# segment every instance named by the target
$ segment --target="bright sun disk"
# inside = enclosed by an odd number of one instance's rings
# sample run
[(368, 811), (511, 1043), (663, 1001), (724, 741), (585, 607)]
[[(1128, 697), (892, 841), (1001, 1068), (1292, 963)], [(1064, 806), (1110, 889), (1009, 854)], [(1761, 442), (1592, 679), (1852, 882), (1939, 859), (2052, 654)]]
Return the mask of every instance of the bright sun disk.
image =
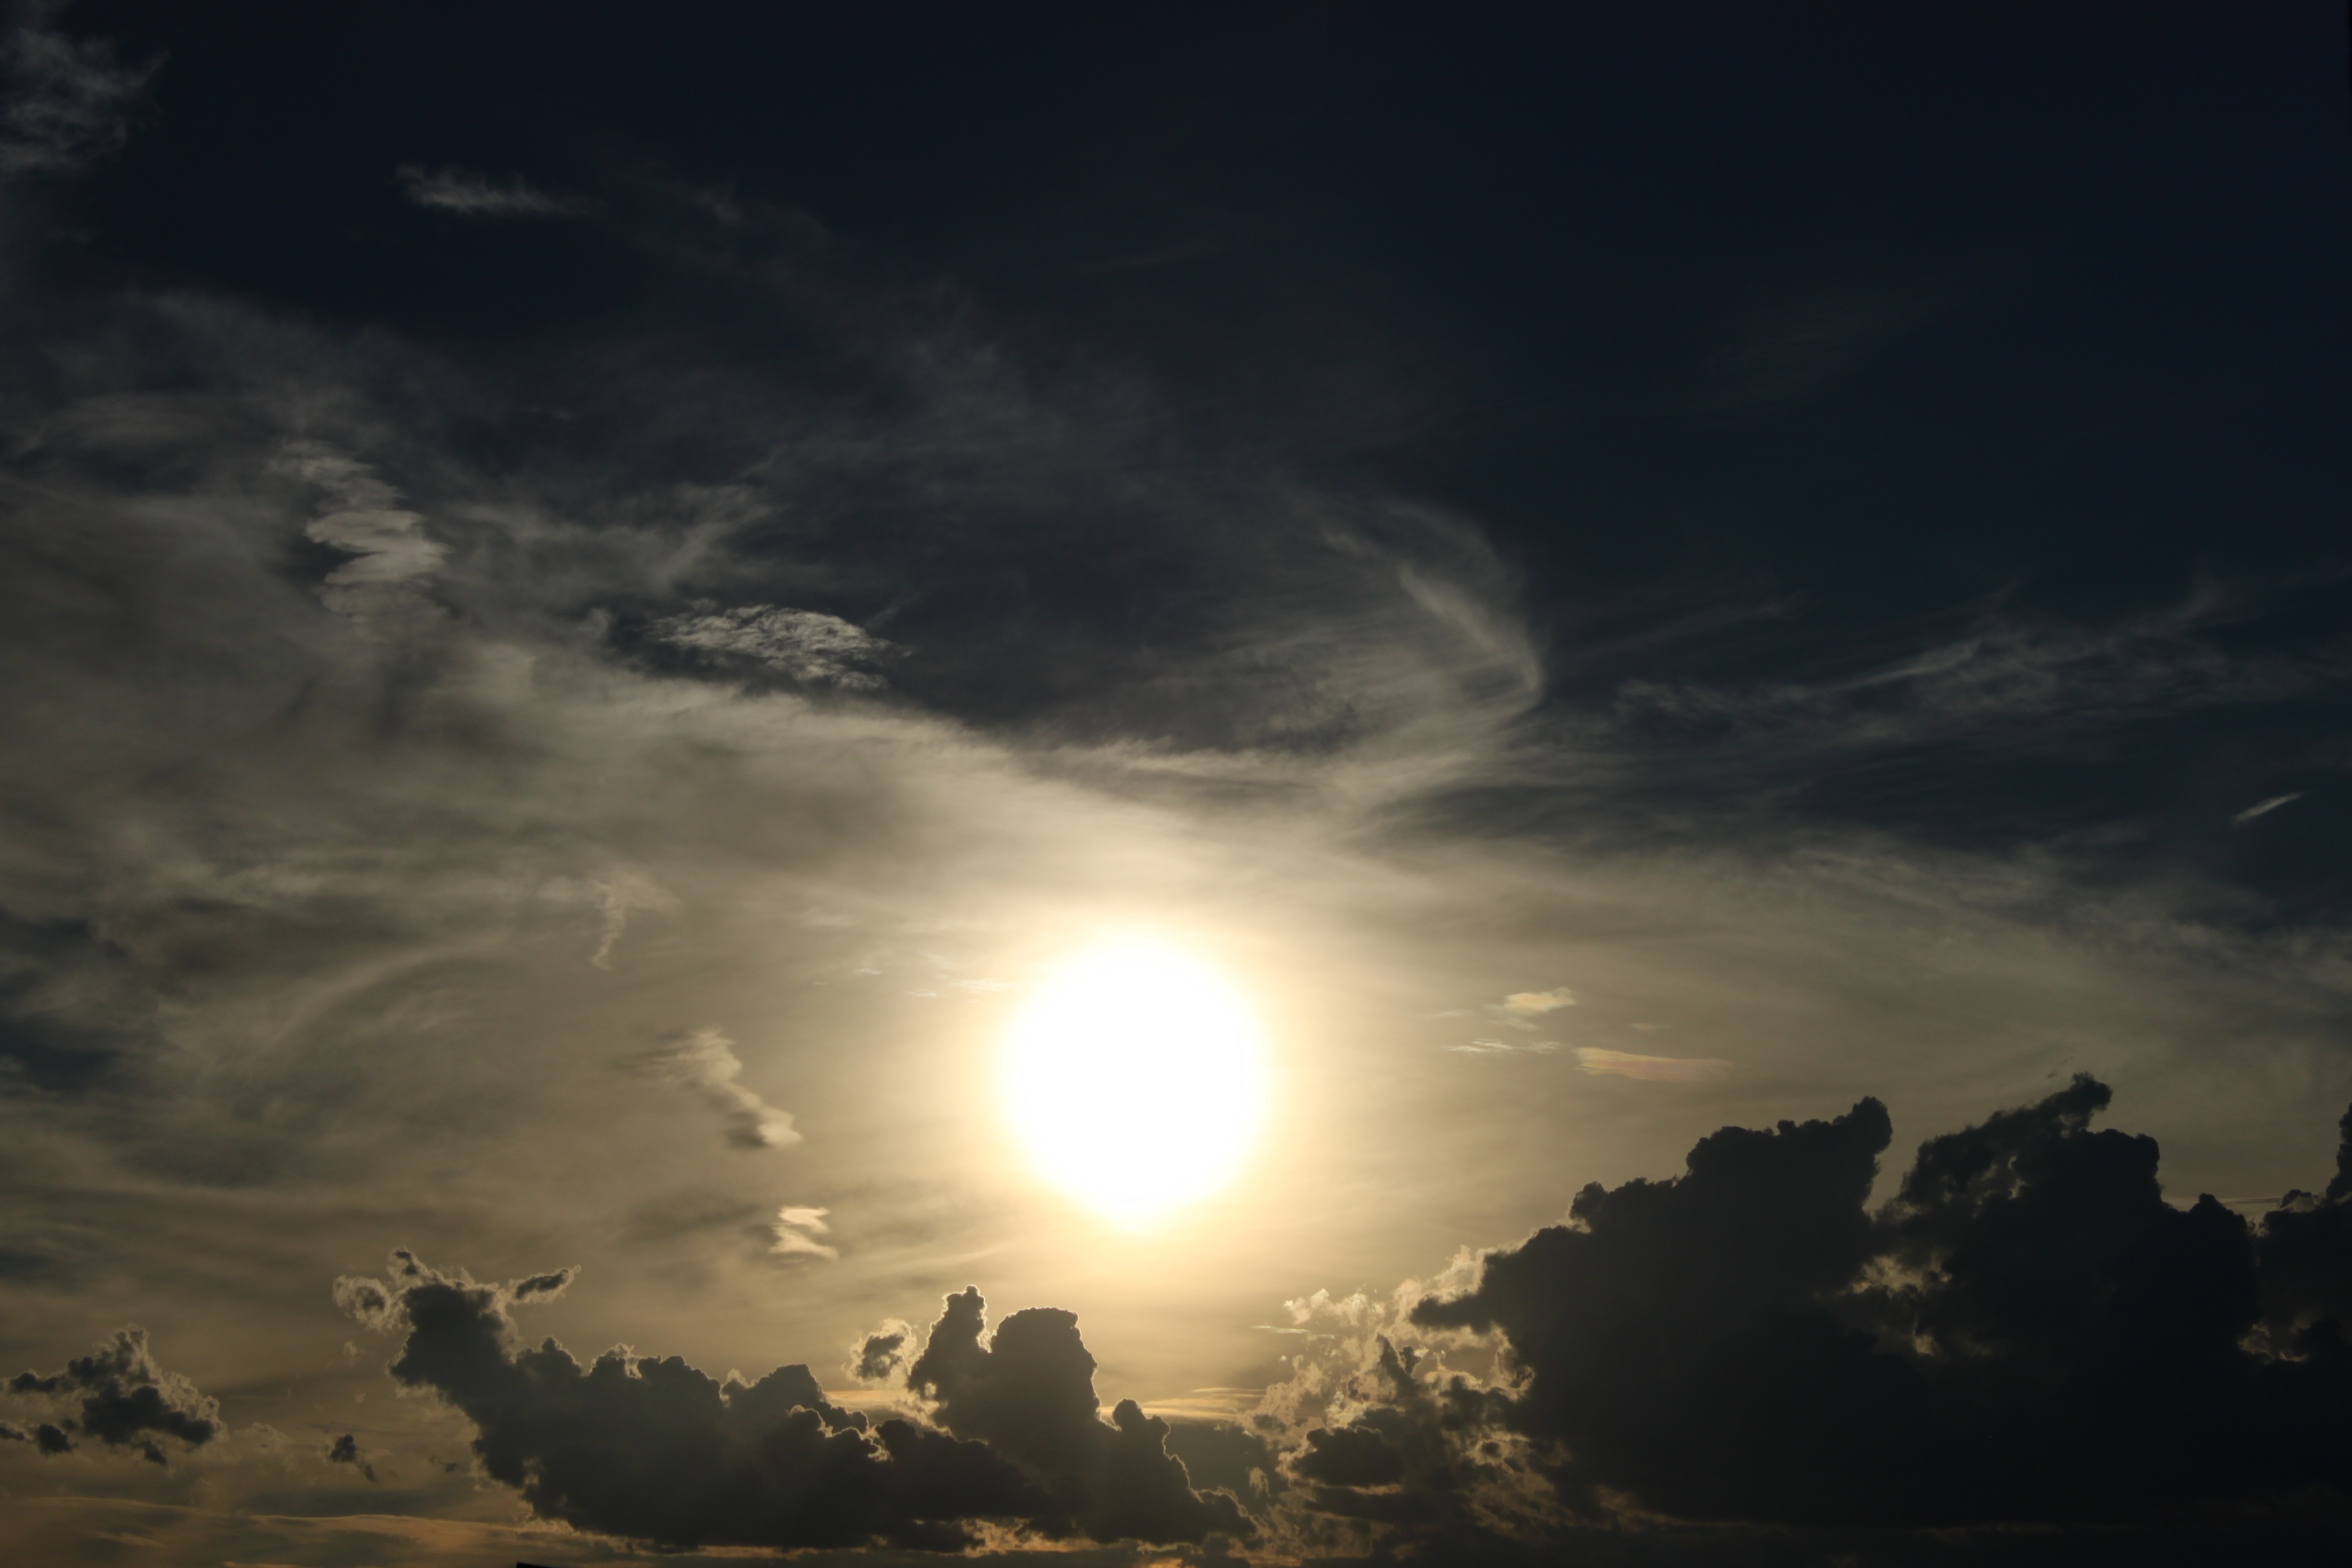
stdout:
[(1004, 1089), (1009, 1114), (1042, 1175), (1087, 1204), (1124, 1224), (1140, 1224), (1226, 1184), (1238, 1166), (1263, 1115), (1265, 1092), (1261, 1044), (1255, 1023), (1239, 996), (1212, 968), (1155, 942), (1124, 942), (1095, 948), (1068, 962), (1052, 975), (1010, 1028)]

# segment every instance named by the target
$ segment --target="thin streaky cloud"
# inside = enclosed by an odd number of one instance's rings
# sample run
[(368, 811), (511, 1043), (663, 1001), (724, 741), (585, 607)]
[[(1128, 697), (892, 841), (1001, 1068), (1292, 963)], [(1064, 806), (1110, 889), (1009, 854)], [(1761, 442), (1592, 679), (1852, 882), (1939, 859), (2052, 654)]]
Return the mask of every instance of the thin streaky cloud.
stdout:
[(473, 216), (579, 216), (590, 211), (589, 204), (578, 198), (559, 196), (532, 187), (517, 176), (502, 184), (464, 170), (430, 171), (419, 165), (404, 164), (395, 172), (409, 199), (421, 206)]
[(1719, 1077), (1732, 1069), (1732, 1062), (1718, 1058), (1681, 1058), (1622, 1052), (1605, 1048), (1580, 1047), (1575, 1048), (1581, 1072), (1597, 1076), (1618, 1076), (1646, 1081), (1697, 1081)]
[(829, 1233), (830, 1227), (825, 1218), (830, 1210), (821, 1207), (785, 1205), (778, 1210), (771, 1229), (774, 1240), (768, 1250), (772, 1255), (784, 1257), (801, 1256), (832, 1259), (839, 1258), (838, 1248), (814, 1238)]
[(1443, 1046), (1440, 1049), (1455, 1054), (1486, 1055), (1507, 1054), (1549, 1054), (1559, 1048), (1557, 1041), (1512, 1042), (1492, 1038), (1478, 1038), (1467, 1042)]
[(1502, 1006), (1513, 1014), (1523, 1015), (1541, 1015), (1563, 1007), (1576, 1005), (1576, 998), (1569, 987), (1559, 986), (1546, 991), (1512, 994), (1505, 998)]
[(2304, 798), (2304, 792), (2294, 792), (2266, 798), (2248, 808), (2234, 815), (2232, 822), (2242, 824), (2249, 822)]

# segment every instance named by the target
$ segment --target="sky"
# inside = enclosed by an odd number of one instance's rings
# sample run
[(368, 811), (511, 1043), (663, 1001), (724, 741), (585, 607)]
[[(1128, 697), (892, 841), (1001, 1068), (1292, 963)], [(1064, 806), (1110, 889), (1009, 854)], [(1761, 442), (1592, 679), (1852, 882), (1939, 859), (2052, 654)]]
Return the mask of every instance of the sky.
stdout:
[(1635, 7), (165, 5), (82, 0), (8, 14), (0, 126), (0, 1555), (14, 1563), (309, 1567), (770, 1558), (831, 1564), (2008, 1564), (2329, 1560), (2352, 1533), (2352, 45), (2334, 4), (1654, 4)]

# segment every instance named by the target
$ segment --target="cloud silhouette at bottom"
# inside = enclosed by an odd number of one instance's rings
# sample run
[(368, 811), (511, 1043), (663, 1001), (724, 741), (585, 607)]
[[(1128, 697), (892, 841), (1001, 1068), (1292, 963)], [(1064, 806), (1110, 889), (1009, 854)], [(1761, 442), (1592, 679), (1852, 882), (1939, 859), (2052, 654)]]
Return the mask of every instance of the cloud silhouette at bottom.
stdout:
[[(1105, 1421), (1076, 1315), (1037, 1307), (990, 1322), (977, 1288), (950, 1295), (926, 1335), (895, 1320), (853, 1349), (857, 1375), (902, 1389), (909, 1415), (876, 1424), (831, 1404), (803, 1366), (722, 1384), (679, 1361), (608, 1352), (585, 1368), (552, 1341), (521, 1346), (509, 1309), (566, 1288), (569, 1271), (488, 1286), (395, 1253), (389, 1279), (339, 1280), (338, 1299), (363, 1321), (408, 1335), (391, 1375), (442, 1395), (475, 1422), (483, 1468), (550, 1521), (661, 1545), (967, 1547), (974, 1542), (1213, 1543), (1222, 1536), (1296, 1558), (1405, 1554), (1451, 1562), (2172, 1562), (2172, 1542), (2267, 1541), (2288, 1559), (2352, 1521), (2352, 1113), (2335, 1179), (2251, 1223), (2208, 1195), (2184, 1208), (2164, 1198), (2154, 1140), (2094, 1126), (2111, 1093), (2085, 1076), (2053, 1096), (1924, 1142), (1887, 1203), (1869, 1206), (1893, 1124), (1874, 1098), (1829, 1120), (1721, 1130), (1697, 1142), (1678, 1176), (1584, 1188), (1565, 1221), (1379, 1300), (1293, 1302), (1304, 1349), (1243, 1428), (1177, 1428), (1122, 1400)], [(1234, 1489), (1201, 1489), (1178, 1451), (1194, 1456)]]
[(1053, 1537), (1078, 1532), (1104, 1541), (1199, 1542), (1213, 1531), (1245, 1532), (1250, 1521), (1229, 1497), (1193, 1493), (1181, 1464), (1165, 1451), (1166, 1425), (1122, 1401), (1108, 1426), (1096, 1418), (1092, 1369), (1070, 1314), (1050, 1310), (1013, 1315), (987, 1348), (977, 1342), (982, 1305), (975, 1290), (952, 1298), (920, 1366), (947, 1397), (945, 1431), (900, 1417), (877, 1422), (829, 1403), (806, 1366), (782, 1366), (752, 1384), (717, 1381), (681, 1360), (608, 1352), (585, 1368), (551, 1338), (530, 1348), (515, 1333), (510, 1309), (567, 1289), (570, 1269), (494, 1285), (432, 1268), (404, 1249), (394, 1254), (386, 1279), (344, 1278), (335, 1283), (336, 1300), (366, 1325), (407, 1336), (389, 1372), (404, 1387), (436, 1392), (476, 1424), (475, 1451), (490, 1477), (515, 1489), (541, 1518), (662, 1546), (850, 1547), (877, 1542), (948, 1552), (969, 1546), (981, 1521)]

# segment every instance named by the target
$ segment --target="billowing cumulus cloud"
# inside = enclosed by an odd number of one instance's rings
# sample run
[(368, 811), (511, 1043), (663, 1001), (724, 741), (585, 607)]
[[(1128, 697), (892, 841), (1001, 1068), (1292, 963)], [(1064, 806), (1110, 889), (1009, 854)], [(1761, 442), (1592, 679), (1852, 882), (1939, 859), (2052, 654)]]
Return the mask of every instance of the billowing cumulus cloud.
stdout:
[[(1633, 1510), (1685, 1520), (1766, 1521), (1811, 1529), (1906, 1529), (2091, 1518), (2189, 1499), (2244, 1501), (2352, 1479), (2352, 1368), (2340, 1325), (2352, 1308), (2352, 1180), (2340, 1175), (2327, 1195), (2295, 1194), (2253, 1226), (2208, 1196), (2183, 1209), (2162, 1197), (2154, 1140), (2091, 1127), (2109, 1092), (2087, 1077), (2042, 1101), (1927, 1142), (1885, 1206), (1866, 1206), (1892, 1128), (1884, 1107), (1868, 1099), (1835, 1120), (1717, 1131), (1696, 1145), (1682, 1176), (1583, 1190), (1564, 1224), (1475, 1261), (1465, 1279), (1412, 1289), (1401, 1312), (1365, 1304), (1356, 1402), (1301, 1431), (1328, 1372), (1268, 1395), (1274, 1428), (1292, 1433), (1287, 1472), (1369, 1517), (1408, 1518), (1416, 1409), (1438, 1410), (1432, 1431), (1456, 1433), (1445, 1453), (1476, 1456), (1483, 1433), (1527, 1441), (1561, 1514), (1549, 1526), (1525, 1505), (1496, 1510), (1487, 1532), (1523, 1536)], [(1435, 1334), (1433, 1362), (1463, 1352), (1446, 1333), (1486, 1335), (1502, 1356), (1490, 1376), (1415, 1375), (1405, 1333)], [(1456, 1499), (1497, 1481), (1465, 1472), (1437, 1490)]]
[(891, 1318), (868, 1333), (861, 1335), (852, 1347), (846, 1369), (859, 1382), (877, 1383), (898, 1380), (915, 1354), (918, 1337), (913, 1326), (901, 1320)]
[[(1230, 1498), (1192, 1492), (1182, 1465), (1165, 1451), (1166, 1425), (1122, 1401), (1108, 1426), (1097, 1417), (1087, 1356), (1066, 1312), (1016, 1314), (982, 1347), (977, 1293), (953, 1298), (909, 1380), (935, 1399), (944, 1433), (899, 1417), (876, 1423), (830, 1403), (805, 1366), (782, 1366), (753, 1383), (716, 1381), (679, 1360), (610, 1351), (584, 1368), (551, 1339), (529, 1348), (515, 1334), (511, 1309), (562, 1291), (569, 1270), (496, 1285), (434, 1268), (400, 1250), (386, 1277), (338, 1279), (336, 1300), (364, 1324), (406, 1336), (389, 1373), (403, 1386), (440, 1395), (476, 1425), (475, 1452), (489, 1477), (515, 1489), (541, 1518), (662, 1545), (845, 1546), (877, 1541), (948, 1550), (965, 1542), (975, 1521), (1054, 1534), (1077, 1530), (1098, 1540), (1198, 1541), (1213, 1531), (1245, 1531), (1248, 1522)], [(329, 1458), (353, 1463), (359, 1451), (347, 1436)]]
[(62, 1453), (72, 1447), (71, 1435), (76, 1433), (111, 1447), (133, 1449), (156, 1465), (169, 1462), (161, 1439), (171, 1438), (192, 1449), (208, 1444), (226, 1431), (215, 1400), (202, 1394), (188, 1378), (157, 1365), (144, 1329), (133, 1325), (117, 1331), (110, 1341), (50, 1374), (26, 1371), (10, 1379), (5, 1386), (11, 1394), (48, 1397), (74, 1413), (34, 1428), (30, 1437), (43, 1453)]
[(1246, 1534), (1251, 1528), (1247, 1516), (1229, 1494), (1194, 1492), (1183, 1463), (1167, 1451), (1168, 1424), (1122, 1399), (1105, 1424), (1093, 1387), (1096, 1361), (1082, 1343), (1075, 1314), (1056, 1309), (1029, 1309), (1009, 1315), (982, 1343), (986, 1305), (975, 1288), (949, 1298), (921, 1354), (906, 1369), (907, 1386), (930, 1402), (939, 1423), (958, 1436), (982, 1440), (1020, 1465), (1053, 1493), (1057, 1512), (1082, 1532), (1100, 1541), (1131, 1538), (1160, 1542), (1200, 1542), (1212, 1533)]

